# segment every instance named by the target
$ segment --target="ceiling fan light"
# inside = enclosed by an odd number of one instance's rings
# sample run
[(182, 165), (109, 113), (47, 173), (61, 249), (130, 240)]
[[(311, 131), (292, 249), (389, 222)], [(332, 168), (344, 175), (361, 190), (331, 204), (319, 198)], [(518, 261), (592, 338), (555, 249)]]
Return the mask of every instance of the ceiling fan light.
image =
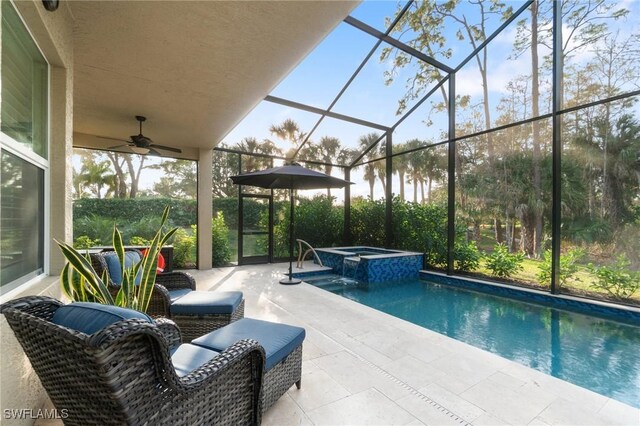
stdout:
[(132, 146), (131, 149), (134, 153), (142, 155), (145, 155), (149, 153), (150, 152), (149, 148), (139, 147)]

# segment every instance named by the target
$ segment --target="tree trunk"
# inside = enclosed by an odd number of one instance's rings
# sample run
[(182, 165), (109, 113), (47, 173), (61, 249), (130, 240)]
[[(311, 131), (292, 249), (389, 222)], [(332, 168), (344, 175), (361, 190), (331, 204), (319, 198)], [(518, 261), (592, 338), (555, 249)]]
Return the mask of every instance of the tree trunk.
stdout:
[(418, 180), (416, 177), (414, 177), (412, 178), (413, 188), (413, 202), (416, 203), (417, 203), (418, 199), (417, 198)]
[(139, 181), (141, 172), (144, 167), (145, 156), (140, 156), (140, 163), (137, 171), (135, 170), (131, 156), (126, 156), (125, 158), (129, 173), (131, 177), (131, 185), (129, 195), (130, 198), (135, 198), (137, 195), (139, 185)]
[(520, 220), (521, 222), (521, 248), (528, 257), (533, 258), (535, 255), (535, 215), (530, 212), (525, 213), (527, 214), (523, 214)]
[(425, 198), (424, 183), (425, 183), (424, 179), (421, 179), (420, 182), (421, 199), (421, 203), (424, 204), (425, 202)]
[(127, 192), (126, 175), (119, 160), (120, 160), (119, 154), (108, 151), (107, 156), (113, 165), (114, 169), (116, 173), (116, 185), (115, 192), (114, 196), (118, 198), (123, 199), (127, 197)]
[(375, 178), (373, 178), (368, 181), (370, 189), (370, 198), (373, 202), (374, 198), (374, 192)]
[(503, 243), (504, 241), (504, 233), (502, 227), (502, 223), (501, 219), (496, 216), (495, 218), (494, 216), (494, 236), (497, 243)]
[(400, 193), (400, 199), (403, 201), (405, 201), (405, 189), (404, 178), (405, 174), (404, 171), (400, 170), (398, 170), (399, 179)]
[(511, 219), (507, 214), (505, 224), (505, 242), (509, 252), (513, 252), (515, 248), (514, 222), (512, 218)]
[(477, 243), (479, 242), (480, 238), (480, 221), (476, 219), (474, 219), (473, 222), (473, 228), (472, 239)]

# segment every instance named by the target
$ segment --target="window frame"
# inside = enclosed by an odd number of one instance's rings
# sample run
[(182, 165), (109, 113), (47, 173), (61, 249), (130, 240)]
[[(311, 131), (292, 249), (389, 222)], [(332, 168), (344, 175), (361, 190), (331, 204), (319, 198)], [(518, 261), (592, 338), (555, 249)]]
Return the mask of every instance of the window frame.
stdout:
[(41, 274), (34, 271), (0, 287), (0, 300), (8, 300), (17, 294), (24, 291), (33, 286), (49, 275), (50, 269), (50, 257), (51, 245), (50, 241), (51, 181), (50, 169), (51, 141), (51, 64), (13, 0), (9, 0), (10, 5), (15, 11), (28, 34), (46, 63), (47, 82), (45, 106), (47, 111), (46, 126), (47, 133), (45, 142), (46, 146), (47, 158), (41, 156), (31, 149), (24, 148), (23, 144), (0, 130), (0, 154), (5, 151), (44, 171), (44, 179), (43, 186), (44, 190), (43, 232), (43, 266)]

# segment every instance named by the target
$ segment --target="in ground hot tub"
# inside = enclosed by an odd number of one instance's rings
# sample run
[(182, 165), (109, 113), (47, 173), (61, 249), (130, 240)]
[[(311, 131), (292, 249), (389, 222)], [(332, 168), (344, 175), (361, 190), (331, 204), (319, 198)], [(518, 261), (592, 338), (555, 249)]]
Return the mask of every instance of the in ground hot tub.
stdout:
[(324, 266), (331, 267), (334, 273), (366, 283), (388, 281), (419, 277), (419, 272), (423, 266), (423, 254), (421, 253), (362, 246), (348, 247), (321, 248), (315, 249)]

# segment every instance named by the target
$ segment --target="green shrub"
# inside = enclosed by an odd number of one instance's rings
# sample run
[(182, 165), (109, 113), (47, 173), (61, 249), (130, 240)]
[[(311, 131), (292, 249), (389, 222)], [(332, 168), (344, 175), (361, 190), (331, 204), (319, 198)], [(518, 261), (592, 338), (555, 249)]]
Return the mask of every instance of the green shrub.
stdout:
[[(337, 206), (325, 195), (317, 195), (310, 199), (299, 199), (294, 211), (295, 217), (295, 223), (294, 238), (306, 241), (314, 248), (344, 245), (343, 234), (344, 213), (343, 206)], [(274, 258), (285, 258), (289, 256), (289, 231), (290, 209), (289, 203), (276, 202), (274, 208)], [(268, 214), (264, 213), (260, 219), (260, 227), (266, 229), (268, 222)], [(267, 240), (259, 242), (261, 249), (266, 252)], [(298, 246), (294, 241), (294, 257)]]
[(494, 276), (506, 278), (511, 276), (518, 271), (523, 269), (521, 264), (524, 259), (523, 253), (509, 253), (506, 244), (501, 243), (494, 246), (493, 252), (485, 255), (485, 265), (490, 271), (492, 276)]
[(189, 268), (195, 266), (195, 259), (194, 255), (196, 246), (196, 225), (192, 225), (191, 230), (188, 230), (183, 228), (179, 228), (174, 235), (172, 244), (174, 249), (173, 254), (173, 260), (175, 268)]
[[(130, 219), (126, 220), (122, 219), (118, 219), (118, 225), (122, 230), (122, 234), (125, 241), (130, 241), (135, 238), (143, 240), (148, 240), (152, 238), (160, 223), (160, 218), (156, 216), (146, 216), (135, 220)], [(168, 226), (174, 226), (171, 221)]]
[[(170, 222), (176, 226), (187, 227), (196, 222), (197, 212), (197, 201), (192, 199), (150, 198), (127, 198), (123, 199), (115, 198), (98, 199), (90, 198), (80, 198), (73, 201), (73, 213), (74, 221), (90, 216), (99, 216), (109, 218), (112, 227), (114, 220), (120, 228), (130, 222), (134, 218), (152, 217), (157, 218), (161, 216), (165, 207), (170, 206), (172, 212)], [(110, 241), (111, 235), (102, 241)], [(151, 238), (155, 234), (151, 233), (147, 238)], [(157, 219), (154, 223), (158, 224)]]
[(228, 264), (231, 257), (231, 252), (228, 237), (228, 228), (225, 223), (223, 212), (218, 212), (212, 219), (211, 231), (212, 233), (212, 260), (213, 266), (222, 266)]
[(75, 239), (74, 244), (73, 242), (73, 247), (77, 249), (88, 249), (92, 247), (100, 245), (101, 243), (99, 239), (94, 240), (90, 238), (86, 235), (82, 235)]
[(93, 214), (80, 218), (74, 218), (73, 226), (74, 228), (74, 235), (85, 236), (93, 240), (98, 240), (111, 243), (114, 223), (114, 219)]
[(474, 270), (478, 268), (482, 256), (476, 245), (475, 241), (471, 241), (467, 242), (456, 242), (454, 249), (454, 266), (457, 271), (462, 272), (466, 272)]
[(598, 289), (603, 290), (616, 297), (624, 299), (631, 297), (640, 287), (640, 272), (629, 270), (631, 263), (623, 253), (617, 257), (615, 262), (610, 265), (605, 265), (597, 267), (590, 263), (588, 267), (591, 273), (595, 275), (596, 280), (591, 286)]
[(129, 244), (135, 246), (147, 246), (150, 244), (150, 240), (138, 236), (134, 236), (129, 239)]
[(356, 198), (351, 202), (351, 232), (354, 245), (360, 245), (378, 247), (386, 247), (385, 224), (385, 200), (375, 200)]
[[(560, 254), (560, 263), (559, 282), (560, 286), (564, 286), (570, 278), (576, 281), (580, 281), (579, 279), (574, 277), (574, 275), (578, 270), (578, 263), (584, 256), (584, 250), (577, 248), (569, 250), (566, 254)], [(536, 275), (541, 284), (550, 284), (551, 280), (551, 272), (552, 254), (551, 250), (546, 250), (543, 254), (543, 259), (539, 266), (540, 272)]]

